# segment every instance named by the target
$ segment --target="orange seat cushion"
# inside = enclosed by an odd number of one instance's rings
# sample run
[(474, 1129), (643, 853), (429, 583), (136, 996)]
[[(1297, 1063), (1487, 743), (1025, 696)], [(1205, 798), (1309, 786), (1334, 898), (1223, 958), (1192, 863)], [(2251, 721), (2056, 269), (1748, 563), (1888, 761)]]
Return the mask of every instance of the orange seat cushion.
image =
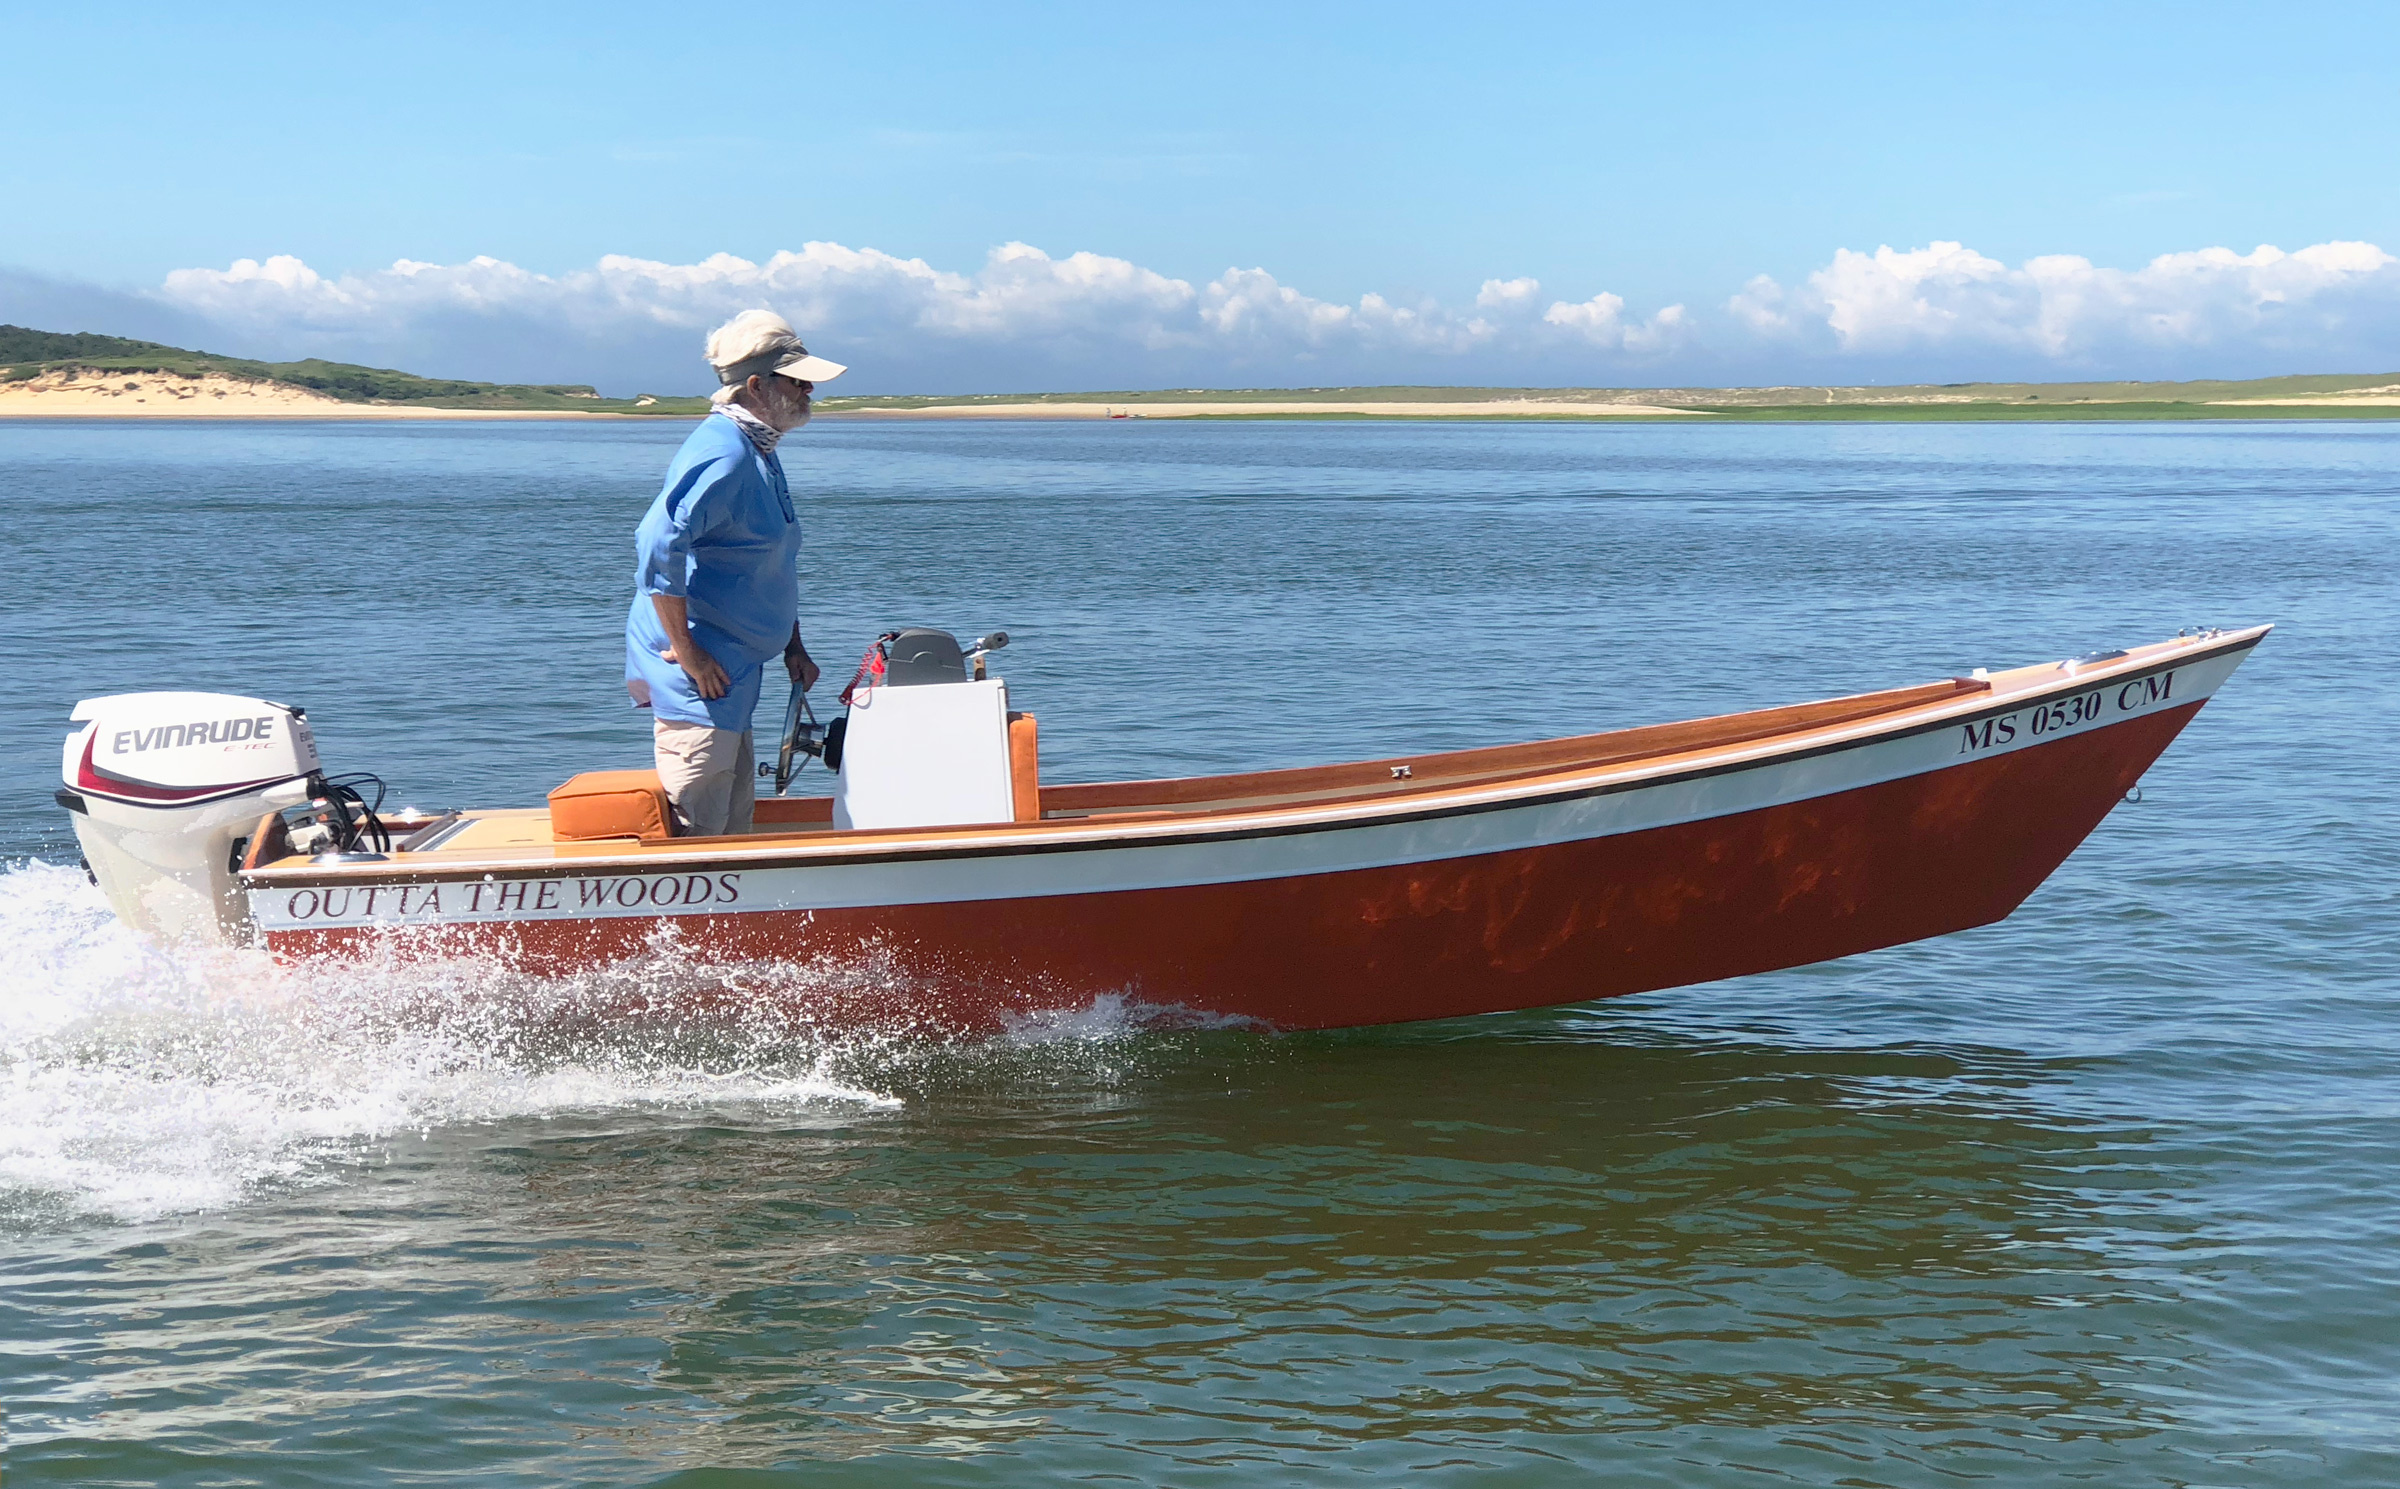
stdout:
[(674, 836), (668, 796), (655, 769), (586, 772), (575, 776), (548, 794), (554, 841), (580, 841), (630, 837), (659, 842)]

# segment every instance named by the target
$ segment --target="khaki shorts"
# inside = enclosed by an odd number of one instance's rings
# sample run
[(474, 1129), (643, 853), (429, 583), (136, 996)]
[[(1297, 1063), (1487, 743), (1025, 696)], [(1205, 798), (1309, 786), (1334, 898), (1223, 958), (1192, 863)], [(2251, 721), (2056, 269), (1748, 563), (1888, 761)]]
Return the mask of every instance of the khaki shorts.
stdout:
[(678, 836), (709, 836), (750, 831), (753, 826), (755, 767), (752, 733), (654, 718), (654, 753), (657, 770), (672, 806)]

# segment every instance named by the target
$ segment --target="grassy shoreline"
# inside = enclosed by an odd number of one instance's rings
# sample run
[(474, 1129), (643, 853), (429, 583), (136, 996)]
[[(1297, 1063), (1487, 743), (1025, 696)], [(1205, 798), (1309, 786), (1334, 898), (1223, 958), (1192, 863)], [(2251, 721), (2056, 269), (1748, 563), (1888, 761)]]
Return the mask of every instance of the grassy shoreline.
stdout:
[[(2176, 403), (2128, 402), (2063, 405), (1989, 405), (1679, 406), (1677, 415), (1629, 413), (1602, 418), (1576, 414), (1462, 413), (1454, 415), (1384, 414), (1361, 412), (1214, 412), (1174, 416), (1180, 421), (1277, 421), (1424, 422), (1429, 421), (1604, 424), (1781, 423), (2096, 422), (2336, 420), (2373, 421), (2400, 418), (2400, 405), (2269, 405), (2232, 407)], [(1689, 414), (1713, 415), (1711, 419), (1695, 420)]]
[[(1579, 388), (1388, 386), (1150, 390), (1025, 394), (834, 396), (819, 401), (827, 416), (887, 419), (1074, 419), (1131, 418), (1293, 420), (1468, 419), (1516, 422), (2023, 422), (2400, 419), (2400, 373), (2299, 375), (2243, 380), (1784, 386), (1749, 388)], [(150, 417), (699, 417), (710, 407), (701, 395), (602, 396), (590, 385), (486, 384), (327, 361), (268, 362), (106, 336), (0, 326), (0, 415), (131, 416), (138, 401)], [(127, 377), (152, 377), (173, 387), (137, 387)]]
[(900, 417), (1033, 417), (1102, 416), (1240, 419), (1466, 418), (1529, 421), (1906, 422), (2400, 418), (2400, 373), (2380, 374), (2310, 374), (2247, 380), (1799, 386), (1744, 388), (1591, 388), (1368, 386), (1219, 390), (1132, 390), (1024, 395), (917, 395), (828, 399), (824, 411)]

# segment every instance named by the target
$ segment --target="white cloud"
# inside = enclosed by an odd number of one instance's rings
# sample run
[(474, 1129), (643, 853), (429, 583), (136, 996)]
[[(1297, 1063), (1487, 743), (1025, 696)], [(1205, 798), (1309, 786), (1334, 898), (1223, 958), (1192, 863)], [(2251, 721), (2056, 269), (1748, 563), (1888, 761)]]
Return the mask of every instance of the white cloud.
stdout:
[(2164, 255), (2133, 271), (2100, 267), (2077, 255), (2040, 256), (2013, 268), (1955, 242), (1937, 242), (1915, 250), (1842, 251), (1793, 291), (1759, 275), (1726, 303), (1730, 320), (1762, 338), (1827, 342), (1841, 353), (1869, 358), (1932, 353), (2007, 353), (2053, 369), (2147, 365), (2190, 354), (2282, 354), (2318, 364), (2362, 354), (2400, 363), (2400, 260), (2369, 243), (2329, 242), (2290, 253), (2264, 245), (2245, 255), (2221, 247)]
[(1540, 290), (1539, 281), (1529, 276), (1506, 280), (1490, 279), (1483, 282), (1476, 299), (1478, 309), (1496, 311), (1506, 311), (1530, 308)]
[(1625, 301), (1616, 294), (1604, 292), (1583, 303), (1554, 302), (1542, 316), (1545, 323), (1571, 332), (1592, 345), (1634, 353), (1656, 353), (1675, 349), (1685, 341), (1690, 325), (1683, 305), (1668, 305), (1647, 321), (1628, 321), (1623, 314)]
[(266, 356), (323, 355), (455, 376), (597, 382), (612, 392), (697, 390), (707, 379), (698, 351), (704, 331), (741, 309), (764, 304), (787, 314), (818, 347), (859, 369), (844, 391), (1081, 388), (1348, 381), (1558, 383), (1952, 380), (1967, 376), (2207, 376), (2400, 366), (2400, 261), (2371, 243), (2329, 242), (2293, 252), (2213, 248), (2166, 255), (2127, 271), (2060, 254), (2009, 265), (1954, 241), (1910, 249), (1842, 250), (1793, 288), (1757, 275), (1715, 310), (1695, 315), (1679, 305), (1637, 314), (1617, 292), (1558, 300), (1533, 277), (1487, 279), (1464, 309), (1365, 294), (1352, 303), (1315, 298), (1260, 268), (1230, 269), (1198, 285), (1116, 257), (1005, 244), (969, 273), (872, 250), (816, 241), (756, 263), (724, 253), (683, 265), (610, 254), (588, 268), (547, 276), (487, 256), (449, 265), (404, 260), (372, 273), (328, 275), (289, 255), (176, 271), (143, 304), (221, 345)]
[[(640, 345), (641, 387), (696, 387), (706, 380), (697, 352), (705, 329), (754, 304), (777, 308), (827, 351), (861, 367), (859, 386), (1099, 387), (1160, 380), (1256, 381), (1487, 376), (1530, 358), (1564, 380), (1597, 374), (1612, 363), (1676, 345), (1683, 325), (1679, 306), (1644, 321), (1626, 320), (1617, 295), (1541, 310), (1535, 279), (1486, 282), (1471, 315), (1367, 293), (1351, 304), (1313, 298), (1258, 268), (1230, 269), (1201, 286), (1088, 251), (1058, 258), (1020, 242), (996, 248), (978, 271), (966, 275), (874, 250), (815, 241), (757, 263), (724, 254), (681, 266), (611, 254), (589, 269), (546, 277), (488, 257), (448, 266), (403, 260), (383, 271), (331, 278), (288, 255), (168, 274), (162, 297), (259, 345), (354, 359), (374, 355), (455, 375), (579, 377), (566, 362), (612, 340)], [(548, 331), (552, 358), (476, 372), (463, 341), (494, 351), (532, 326)], [(665, 350), (679, 332), (689, 347), (679, 358)]]
[(1795, 315), (1787, 306), (1787, 297), (1782, 288), (1771, 276), (1761, 274), (1753, 277), (1727, 303), (1727, 312), (1742, 326), (1754, 334), (1771, 337), (1789, 334), (1796, 329)]

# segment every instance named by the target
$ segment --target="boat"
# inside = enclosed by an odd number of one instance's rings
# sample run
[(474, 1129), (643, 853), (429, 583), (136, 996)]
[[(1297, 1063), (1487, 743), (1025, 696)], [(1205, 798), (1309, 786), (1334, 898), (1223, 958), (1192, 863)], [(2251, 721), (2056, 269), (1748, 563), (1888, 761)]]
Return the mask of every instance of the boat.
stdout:
[(567, 780), (542, 808), (469, 809), (385, 820), (361, 792), (372, 782), (323, 773), (301, 708), (216, 694), (156, 693), (87, 700), (65, 745), (63, 790), (92, 872), (121, 918), (154, 937), (256, 942), (287, 958), (482, 955), (542, 972), (576, 972), (657, 953), (736, 963), (880, 969), (837, 997), (829, 1018), (975, 1031), (1114, 1001), (1199, 1020), (1287, 1030), (1373, 1025), (1583, 1002), (1826, 961), (2005, 918), (2091, 833), (2271, 629), (2260, 625), (1796, 705), (1547, 741), (1212, 777), (1077, 784), (1040, 781), (1038, 729), (987, 670), (994, 637), (968, 650), (942, 631), (890, 632), (871, 649), (832, 729), (794, 720), (777, 770), (788, 777), (795, 745), (835, 766), (830, 795), (762, 795), (750, 833), (679, 838), (652, 772), (592, 772)]

